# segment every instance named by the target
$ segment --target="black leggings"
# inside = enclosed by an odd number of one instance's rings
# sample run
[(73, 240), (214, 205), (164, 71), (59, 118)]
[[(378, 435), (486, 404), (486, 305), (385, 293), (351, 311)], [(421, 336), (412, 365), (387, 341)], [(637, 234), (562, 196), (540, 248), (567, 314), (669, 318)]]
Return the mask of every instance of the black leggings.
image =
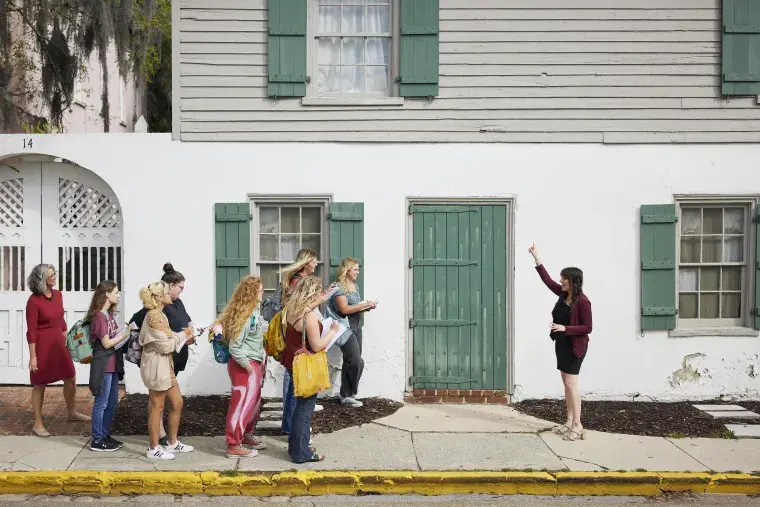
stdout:
[(340, 394), (341, 398), (353, 397), (358, 394), (359, 381), (363, 372), (364, 364), (362, 357), (362, 331), (360, 323), (360, 314), (349, 315), (349, 322), (352, 332), (347, 341), (341, 348), (343, 355), (343, 359), (341, 383)]

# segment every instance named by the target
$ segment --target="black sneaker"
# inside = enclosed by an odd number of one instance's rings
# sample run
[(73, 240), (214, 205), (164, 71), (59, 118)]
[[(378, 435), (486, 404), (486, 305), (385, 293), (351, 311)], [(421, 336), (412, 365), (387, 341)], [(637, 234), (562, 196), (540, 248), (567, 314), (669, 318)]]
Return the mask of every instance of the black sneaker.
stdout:
[(124, 443), (120, 441), (113, 438), (110, 435), (106, 437), (106, 440), (111, 443), (116, 445), (119, 448), (123, 447)]
[(117, 444), (113, 443), (106, 439), (99, 441), (92, 441), (90, 447), (91, 451), (100, 452), (113, 452), (119, 449), (119, 447)]
[(165, 447), (169, 445), (168, 439), (168, 435), (159, 439), (159, 445), (163, 447)]

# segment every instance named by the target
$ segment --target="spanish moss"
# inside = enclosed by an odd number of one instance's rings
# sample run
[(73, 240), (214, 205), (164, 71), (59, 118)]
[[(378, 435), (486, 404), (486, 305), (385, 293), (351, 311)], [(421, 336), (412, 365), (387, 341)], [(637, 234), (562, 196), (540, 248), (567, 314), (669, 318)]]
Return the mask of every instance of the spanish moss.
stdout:
[[(21, 124), (30, 122), (43, 123), (48, 127), (60, 128), (66, 111), (72, 106), (75, 84), (87, 68), (94, 51), (101, 65), (102, 99), (101, 113), (105, 133), (110, 129), (110, 104), (108, 98), (108, 76), (111, 71), (107, 52), (111, 46), (115, 51), (119, 75), (124, 79), (130, 72), (137, 83), (141, 83), (152, 74), (144, 69), (149, 51), (162, 43), (162, 38), (170, 36), (165, 26), (158, 27), (152, 22), (156, 7), (156, 0), (0, 0), (0, 131), (14, 131)], [(47, 116), (42, 119), (33, 113), (44, 108)]]

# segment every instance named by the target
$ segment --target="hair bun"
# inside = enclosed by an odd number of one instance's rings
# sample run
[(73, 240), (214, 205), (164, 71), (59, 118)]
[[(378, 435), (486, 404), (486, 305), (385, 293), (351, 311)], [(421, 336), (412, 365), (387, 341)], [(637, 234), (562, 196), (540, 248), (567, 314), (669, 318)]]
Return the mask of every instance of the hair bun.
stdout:
[(169, 262), (168, 262), (164, 264), (163, 269), (164, 273), (168, 274), (170, 273), (174, 273), (175, 271), (172, 264)]

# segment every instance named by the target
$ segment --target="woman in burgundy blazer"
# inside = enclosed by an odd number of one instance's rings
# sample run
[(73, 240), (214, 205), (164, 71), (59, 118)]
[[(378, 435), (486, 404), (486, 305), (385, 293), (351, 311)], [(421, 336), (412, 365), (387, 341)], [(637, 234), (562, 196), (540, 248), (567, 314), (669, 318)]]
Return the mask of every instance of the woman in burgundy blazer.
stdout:
[(560, 283), (555, 282), (544, 268), (534, 244), (528, 249), (535, 261), (537, 272), (546, 286), (559, 297), (552, 312), (552, 322), (550, 336), (554, 342), (557, 361), (557, 369), (560, 370), (564, 386), (567, 410), (567, 422), (554, 428), (555, 433), (564, 435), (563, 439), (572, 441), (585, 438), (585, 431), (581, 424), (581, 396), (578, 383), (578, 375), (588, 347), (589, 335), (592, 331), (592, 318), (591, 303), (583, 292), (583, 273), (579, 268), (569, 267), (562, 270), (560, 276)]

